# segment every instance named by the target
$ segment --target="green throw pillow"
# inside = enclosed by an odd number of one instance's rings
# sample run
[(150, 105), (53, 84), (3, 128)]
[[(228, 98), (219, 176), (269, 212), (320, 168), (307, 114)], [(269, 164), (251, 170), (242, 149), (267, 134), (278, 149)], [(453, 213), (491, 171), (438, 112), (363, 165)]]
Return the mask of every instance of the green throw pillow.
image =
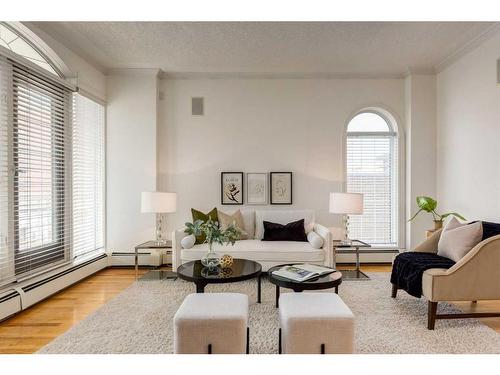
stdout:
[[(210, 212), (206, 214), (200, 211), (193, 209), (191, 209), (193, 222), (197, 220), (201, 220), (204, 222), (208, 221), (209, 217), (212, 221), (214, 221), (218, 222), (218, 218), (217, 209), (215, 208), (210, 211)], [(202, 233), (200, 236), (196, 236), (196, 244), (203, 244), (206, 238), (205, 234)]]

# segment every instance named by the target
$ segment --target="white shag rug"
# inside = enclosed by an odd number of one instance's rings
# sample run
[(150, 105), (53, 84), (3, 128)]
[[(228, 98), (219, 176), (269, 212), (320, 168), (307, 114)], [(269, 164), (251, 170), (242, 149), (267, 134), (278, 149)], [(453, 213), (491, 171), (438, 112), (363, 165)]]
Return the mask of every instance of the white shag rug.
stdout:
[[(354, 313), (356, 331), (355, 348), (358, 353), (500, 353), (500, 335), (475, 319), (438, 320), (434, 331), (427, 330), (427, 303), (424, 298), (416, 299), (399, 290), (398, 299), (392, 299), (388, 273), (373, 273), (370, 281), (344, 281), (339, 288), (339, 294)], [(173, 316), (187, 294), (194, 293), (194, 284), (177, 279), (157, 281), (138, 281), (65, 333), (41, 349), (39, 353), (172, 353), (173, 343)], [(267, 354), (278, 353), (278, 310), (274, 307), (275, 287), (263, 277), (262, 292), (262, 304), (256, 304), (256, 280), (228, 284), (208, 285), (205, 292), (241, 292), (250, 296), (250, 352), (257, 354)], [(439, 312), (458, 312), (456, 308), (448, 304), (440, 303)]]

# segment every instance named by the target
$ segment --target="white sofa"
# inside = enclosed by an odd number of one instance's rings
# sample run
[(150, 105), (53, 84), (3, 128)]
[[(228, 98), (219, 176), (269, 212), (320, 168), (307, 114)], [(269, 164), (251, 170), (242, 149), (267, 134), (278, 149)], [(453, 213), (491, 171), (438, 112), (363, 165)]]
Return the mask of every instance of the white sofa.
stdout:
[[(242, 213), (244, 224), (243, 230), (248, 233), (248, 239), (237, 241), (234, 246), (229, 245), (222, 247), (218, 245), (214, 245), (217, 253), (221, 255), (228, 254), (235, 258), (242, 258), (257, 261), (262, 265), (263, 272), (278, 264), (304, 262), (321, 265), (333, 266), (334, 262), (332, 248), (332, 238), (329, 229), (315, 222), (314, 210), (261, 210), (243, 209)], [(309, 242), (279, 241), (262, 241), (264, 232), (263, 221), (285, 224), (304, 218), (306, 233), (312, 230), (323, 238), (323, 247), (319, 249), (313, 248)], [(172, 260), (174, 269), (186, 262), (201, 259), (208, 251), (208, 244), (198, 244), (189, 249), (183, 249), (180, 242), (186, 235), (183, 228), (173, 232)]]

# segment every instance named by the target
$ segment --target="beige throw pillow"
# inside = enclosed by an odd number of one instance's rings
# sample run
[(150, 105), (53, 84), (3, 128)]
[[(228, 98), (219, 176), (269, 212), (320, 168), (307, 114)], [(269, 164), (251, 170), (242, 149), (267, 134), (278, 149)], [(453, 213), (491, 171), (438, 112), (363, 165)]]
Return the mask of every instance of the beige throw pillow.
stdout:
[(242, 233), (239, 239), (244, 240), (248, 239), (248, 234), (244, 230), (244, 224), (242, 215), (239, 209), (234, 214), (230, 215), (218, 210), (218, 215), (219, 225), (220, 229), (224, 230), (231, 224), (233, 224), (242, 231)]
[(442, 232), (438, 245), (438, 250), (437, 254), (457, 262), (471, 250), (476, 245), (482, 240), (482, 224), (480, 221), (470, 224), (462, 224), (453, 216), (445, 226)]

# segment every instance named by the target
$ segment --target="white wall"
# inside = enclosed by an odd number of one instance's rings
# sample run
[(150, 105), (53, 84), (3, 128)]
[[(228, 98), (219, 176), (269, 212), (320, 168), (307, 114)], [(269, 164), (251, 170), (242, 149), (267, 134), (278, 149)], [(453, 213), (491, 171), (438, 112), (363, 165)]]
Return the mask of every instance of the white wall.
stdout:
[(156, 191), (157, 161), (156, 137), (157, 117), (156, 99), (157, 95), (157, 70), (130, 70), (108, 76), (107, 81), (107, 187), (107, 250), (115, 252), (132, 252), (135, 245), (154, 238), (155, 219), (153, 214), (142, 214), (140, 210), (140, 196), (142, 191)]
[[(392, 111), (396, 118), (404, 118), (404, 80), (400, 79), (170, 79), (161, 81), (160, 89), (165, 98), (159, 102), (158, 146), (159, 150), (159, 187), (164, 190), (178, 192), (178, 212), (169, 218), (169, 229), (182, 226), (185, 221), (190, 219), (190, 207), (207, 210), (220, 205), (220, 171), (260, 172), (279, 171), (292, 171), (294, 175), (293, 207), (316, 209), (318, 221), (327, 225), (340, 225), (339, 218), (328, 214), (328, 192), (341, 190), (344, 179), (343, 156), (344, 130), (346, 123), (355, 112), (363, 107), (380, 105)], [(205, 97), (205, 116), (191, 116), (191, 100), (193, 96)], [(226, 211), (233, 211), (239, 206), (223, 206)], [(267, 209), (281, 207), (277, 206), (263, 206)]]
[[(417, 210), (416, 197), (421, 195), (435, 197), (436, 193), (436, 80), (435, 75), (417, 75), (409, 75), (405, 81), (406, 131), (406, 217), (410, 219)], [(432, 216), (422, 213), (411, 222), (406, 222), (406, 248), (411, 249), (425, 239), (425, 230), (433, 228)]]
[(497, 61), (500, 57), (500, 33), (497, 34), (438, 74), (437, 79), (438, 118), (437, 171), (437, 194), (441, 211), (456, 211), (463, 214), (468, 220), (479, 219), (500, 222), (500, 87), (497, 83)]

